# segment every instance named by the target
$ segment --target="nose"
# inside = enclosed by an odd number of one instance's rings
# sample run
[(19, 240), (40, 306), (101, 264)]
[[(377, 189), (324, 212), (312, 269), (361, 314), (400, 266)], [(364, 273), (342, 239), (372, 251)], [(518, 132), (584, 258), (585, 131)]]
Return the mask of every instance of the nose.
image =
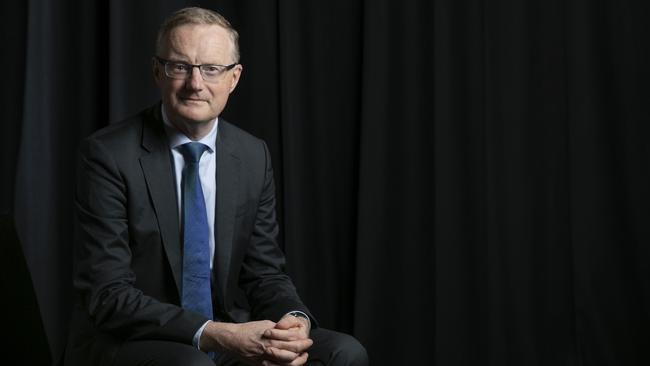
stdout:
[(187, 89), (194, 91), (199, 91), (203, 89), (203, 78), (201, 74), (199, 69), (195, 67), (194, 69), (193, 67), (190, 76), (186, 79), (186, 83), (185, 84)]

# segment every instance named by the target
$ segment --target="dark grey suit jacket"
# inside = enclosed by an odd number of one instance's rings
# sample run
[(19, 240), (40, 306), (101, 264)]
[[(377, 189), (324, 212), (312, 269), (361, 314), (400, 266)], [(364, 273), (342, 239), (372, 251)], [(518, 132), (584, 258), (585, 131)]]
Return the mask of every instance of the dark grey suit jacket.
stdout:
[[(182, 250), (173, 163), (158, 104), (123, 122), (104, 128), (83, 141), (81, 146), (75, 195), (76, 221), (74, 285), (77, 296), (66, 353), (66, 365), (109, 365), (122, 342), (140, 339), (170, 340), (190, 344), (196, 331), (208, 319), (179, 307), (182, 265)], [(215, 318), (224, 321), (244, 322), (253, 319), (277, 320), (291, 310), (301, 310), (312, 316), (299, 298), (291, 281), (284, 271), (285, 258), (276, 241), (278, 229), (275, 213), (275, 191), (269, 151), (263, 142), (220, 118), (217, 137), (217, 185), (215, 231), (215, 251), (213, 267), (213, 301)]]

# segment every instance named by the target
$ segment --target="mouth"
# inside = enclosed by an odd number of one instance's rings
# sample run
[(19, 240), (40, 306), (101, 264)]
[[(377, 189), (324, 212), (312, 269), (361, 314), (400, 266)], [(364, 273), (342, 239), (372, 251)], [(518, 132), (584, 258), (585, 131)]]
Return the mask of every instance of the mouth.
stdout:
[(188, 98), (180, 97), (182, 98), (178, 98), (184, 103), (193, 103), (191, 104), (198, 103), (203, 103), (207, 102), (207, 101), (203, 99), (187, 97)]

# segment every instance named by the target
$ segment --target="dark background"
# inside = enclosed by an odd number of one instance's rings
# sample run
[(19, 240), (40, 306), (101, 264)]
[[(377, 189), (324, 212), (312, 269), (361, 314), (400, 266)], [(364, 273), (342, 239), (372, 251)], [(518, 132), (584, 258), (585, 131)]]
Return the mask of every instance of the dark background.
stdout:
[(71, 261), (72, 187), (76, 146), (82, 137), (158, 101), (150, 70), (156, 30), (163, 18), (184, 5), (202, 5), (222, 12), (241, 33), (243, 77), (223, 116), (268, 142), (274, 161), (285, 250), (292, 275), (304, 300), (325, 327), (352, 333), (368, 348), (372, 365), (650, 365), (650, 160), (649, 127), (650, 3), (627, 0), (484, 0), (172, 1), (0, 1), (2, 54), (0, 222), (2, 249), (3, 354), (19, 353), (27, 365), (44, 365), (57, 361), (64, 347), (70, 296)]

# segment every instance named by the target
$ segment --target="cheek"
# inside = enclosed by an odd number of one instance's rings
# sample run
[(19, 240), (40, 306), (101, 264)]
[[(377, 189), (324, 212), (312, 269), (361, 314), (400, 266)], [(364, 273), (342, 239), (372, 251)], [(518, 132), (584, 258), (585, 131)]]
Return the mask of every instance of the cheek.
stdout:
[(229, 95), (229, 88), (221, 87), (212, 90), (212, 101), (214, 105), (215, 108), (222, 108), (228, 99)]
[(164, 101), (171, 102), (175, 99), (173, 90), (170, 85), (165, 85), (160, 88), (161, 96)]

